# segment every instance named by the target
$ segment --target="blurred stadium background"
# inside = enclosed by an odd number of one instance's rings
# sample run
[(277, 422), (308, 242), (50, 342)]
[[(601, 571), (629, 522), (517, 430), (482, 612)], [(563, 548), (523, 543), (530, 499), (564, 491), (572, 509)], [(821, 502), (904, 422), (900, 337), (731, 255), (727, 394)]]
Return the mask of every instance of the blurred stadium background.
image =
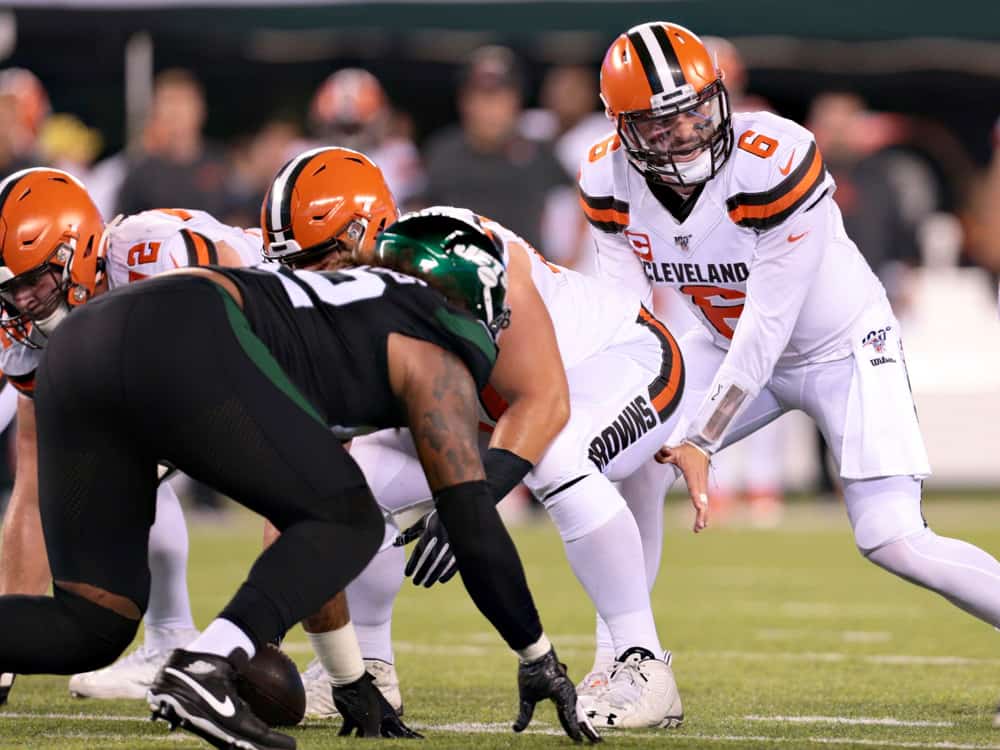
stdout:
[[(1000, 260), (1000, 4), (989, 2), (916, 3), (676, 2), (451, 2), (284, 2), (256, 0), (14, 0), (0, 18), (0, 175), (31, 164), (52, 163), (81, 176), (107, 216), (167, 205), (207, 209), (233, 224), (252, 225), (266, 184), (281, 163), (298, 150), (319, 142), (352, 145), (373, 154), (405, 206), (458, 201), (511, 225), (557, 263), (589, 267), (586, 229), (572, 190), (575, 165), (589, 143), (611, 127), (601, 114), (595, 74), (609, 40), (634, 23), (661, 17), (713, 36), (737, 108), (769, 108), (812, 127), (839, 185), (837, 195), (852, 234), (886, 285), (904, 326), (910, 374), (934, 471), (928, 484), (936, 489), (980, 491), (1000, 487), (1000, 322), (996, 311)], [(774, 500), (790, 492), (837, 497), (815, 430), (795, 413), (718, 459), (714, 485), (720, 510), (740, 496), (759, 500), (764, 523)], [(692, 324), (664, 298), (659, 311), (676, 330)], [(463, 137), (474, 149), (454, 151)]]

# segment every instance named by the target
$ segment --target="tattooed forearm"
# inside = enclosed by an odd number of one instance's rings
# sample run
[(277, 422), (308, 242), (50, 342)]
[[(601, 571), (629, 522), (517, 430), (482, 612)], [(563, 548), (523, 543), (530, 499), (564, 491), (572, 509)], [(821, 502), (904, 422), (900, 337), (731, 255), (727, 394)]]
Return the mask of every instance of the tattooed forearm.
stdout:
[(413, 437), (431, 489), (435, 490), (484, 477), (478, 449), (477, 420), (477, 399), (473, 380), (463, 363), (451, 353), (437, 349), (434, 357), (428, 357), (417, 369), (409, 388), (408, 410)]

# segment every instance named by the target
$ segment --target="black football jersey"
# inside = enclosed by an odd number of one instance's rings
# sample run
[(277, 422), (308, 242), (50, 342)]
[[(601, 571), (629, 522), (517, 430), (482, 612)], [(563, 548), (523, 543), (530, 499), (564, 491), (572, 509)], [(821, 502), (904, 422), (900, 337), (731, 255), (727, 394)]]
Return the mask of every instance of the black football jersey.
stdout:
[(253, 269), (214, 268), (235, 282), (244, 296), (244, 312), (251, 326), (287, 374), (340, 437), (347, 438), (377, 429), (406, 426), (406, 413), (389, 388), (387, 346), (389, 334), (395, 333), (430, 342), (456, 355), (464, 362), (480, 391), (488, 380), (498, 351), (485, 325), (416, 278), (386, 269), (363, 266), (331, 272), (293, 271), (276, 264), (265, 264)]

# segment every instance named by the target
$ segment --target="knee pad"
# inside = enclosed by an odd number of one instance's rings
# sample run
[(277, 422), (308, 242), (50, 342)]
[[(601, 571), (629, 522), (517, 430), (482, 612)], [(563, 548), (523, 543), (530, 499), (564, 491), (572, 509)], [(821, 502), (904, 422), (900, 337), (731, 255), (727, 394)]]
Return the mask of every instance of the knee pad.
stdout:
[(607, 523), (622, 510), (626, 508), (626, 502), (606, 477), (596, 472), (584, 476), (581, 480), (543, 500), (545, 507), (556, 526), (564, 542), (570, 542), (585, 536)]
[(846, 480), (844, 490), (848, 513), (854, 533), (856, 545), (865, 556), (876, 550), (889, 544), (922, 531), (926, 526), (921, 510), (920, 481), (911, 477), (887, 477), (865, 480)]

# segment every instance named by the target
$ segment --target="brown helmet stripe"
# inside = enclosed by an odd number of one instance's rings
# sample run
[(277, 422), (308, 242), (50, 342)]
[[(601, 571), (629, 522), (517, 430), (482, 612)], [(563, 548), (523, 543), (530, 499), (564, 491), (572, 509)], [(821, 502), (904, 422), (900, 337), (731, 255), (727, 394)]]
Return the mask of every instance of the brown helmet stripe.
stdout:
[(638, 31), (632, 31), (627, 35), (630, 42), (638, 57), (651, 89), (654, 94), (663, 92), (664, 88), (657, 70), (645, 42)]
[(291, 237), (291, 200), (297, 178), (313, 157), (327, 149), (325, 146), (301, 153), (283, 166), (269, 188), (265, 201), (267, 208), (265, 214), (267, 231), (270, 236), (265, 238), (265, 242), (274, 241), (284, 241)]
[(670, 71), (672, 80), (675, 87), (683, 86), (686, 82), (685, 77), (676, 53), (667, 35), (665, 28), (659, 24), (651, 26), (652, 34), (662, 51), (665, 60)]

